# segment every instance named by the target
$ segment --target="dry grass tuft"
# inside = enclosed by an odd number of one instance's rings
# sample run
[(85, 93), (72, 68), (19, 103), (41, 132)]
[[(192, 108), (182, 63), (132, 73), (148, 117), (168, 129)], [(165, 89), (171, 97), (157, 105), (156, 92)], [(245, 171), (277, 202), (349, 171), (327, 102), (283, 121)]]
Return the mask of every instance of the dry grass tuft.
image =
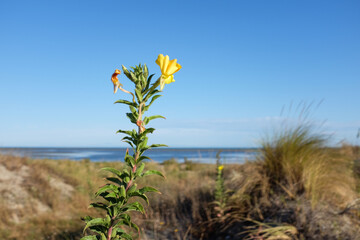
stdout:
[(313, 133), (311, 126), (304, 124), (294, 128), (286, 129), (269, 139), (263, 141), (259, 161), (262, 163), (265, 174), (269, 180), (270, 187), (275, 191), (284, 191), (291, 200), (304, 193), (314, 206), (320, 201), (327, 201), (340, 205), (345, 204), (353, 200), (356, 196), (354, 179), (352, 173), (352, 168), (353, 160), (338, 151), (332, 151), (326, 147), (327, 140), (324, 136)]
[[(268, 177), (263, 173), (262, 167), (259, 163), (255, 162), (247, 162), (239, 167), (239, 168), (230, 172), (227, 186), (231, 189), (236, 189), (230, 199), (229, 204), (236, 212), (239, 216), (239, 218), (242, 218), (244, 214), (250, 214), (250, 209), (257, 213), (258, 216), (262, 217), (259, 208), (258, 210), (259, 205), (269, 205), (269, 199), (265, 196), (268, 196), (270, 190)], [(235, 217), (234, 213), (231, 217)]]
[(297, 240), (298, 231), (295, 226), (287, 225), (267, 224), (249, 219), (251, 220), (248, 220), (254, 223), (254, 225), (247, 228), (249, 229), (243, 233), (247, 233), (247, 236), (243, 239), (248, 240), (261, 240), (259, 239), (266, 240)]
[[(257, 239), (266, 239), (266, 232), (270, 232), (290, 228), (295, 233), (291, 237), (283, 235), (284, 239), (304, 238), (309, 239), (325, 237), (329, 239), (336, 238), (355, 238), (360, 237), (360, 232), (350, 226), (359, 224), (359, 214), (353, 212), (343, 215), (341, 209), (347, 209), (358, 198), (359, 194), (356, 190), (356, 176), (360, 176), (356, 172), (358, 168), (354, 164), (355, 156), (353, 147), (331, 148), (326, 147), (327, 140), (323, 135), (314, 134), (311, 127), (305, 124), (293, 128), (289, 128), (277, 132), (273, 136), (263, 141), (257, 161), (245, 163), (237, 169), (230, 172), (226, 182), (227, 187), (234, 190), (228, 203), (231, 209), (226, 215), (227, 217), (222, 225), (218, 225), (220, 231), (228, 233), (239, 231), (238, 239), (251, 238), (246, 229), (250, 228), (254, 231), (250, 234), (258, 233)], [(269, 235), (269, 239), (283, 239), (274, 237)]]

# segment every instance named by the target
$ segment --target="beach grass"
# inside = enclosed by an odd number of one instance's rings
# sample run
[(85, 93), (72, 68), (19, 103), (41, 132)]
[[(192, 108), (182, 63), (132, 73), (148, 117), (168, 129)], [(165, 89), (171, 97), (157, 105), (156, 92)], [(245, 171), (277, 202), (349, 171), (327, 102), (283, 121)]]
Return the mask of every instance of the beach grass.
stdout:
[(304, 193), (314, 206), (320, 201), (332, 201), (338, 205), (344, 204), (350, 201), (356, 197), (355, 184), (355, 180), (352, 173), (353, 169), (354, 159), (347, 154), (344, 154), (345, 147), (340, 151), (335, 151), (327, 147), (327, 138), (320, 134), (315, 134), (312, 130), (312, 125), (303, 124), (298, 126), (280, 131), (273, 135), (271, 139), (265, 139), (262, 144), (259, 160), (263, 165), (263, 171), (269, 181), (269, 186), (275, 191), (280, 190), (287, 194), (287, 197), (292, 199)]

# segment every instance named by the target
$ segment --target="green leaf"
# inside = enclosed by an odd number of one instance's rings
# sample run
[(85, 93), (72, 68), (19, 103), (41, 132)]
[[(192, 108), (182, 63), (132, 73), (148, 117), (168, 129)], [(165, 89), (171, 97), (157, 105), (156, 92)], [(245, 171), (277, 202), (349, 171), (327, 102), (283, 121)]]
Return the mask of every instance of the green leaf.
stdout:
[(118, 176), (119, 177), (121, 176), (122, 172), (114, 168), (110, 167), (103, 167), (105, 168), (101, 168), (101, 170), (110, 172)]
[(129, 240), (133, 240), (132, 236), (126, 233), (122, 233), (118, 235), (120, 238), (121, 239)]
[(139, 79), (141, 83), (142, 87), (142, 88), (146, 87), (147, 84), (146, 79), (142, 73), (140, 76), (139, 74)]
[(139, 235), (140, 233), (140, 229), (135, 223), (131, 222), (129, 224), (130, 227), (135, 229), (135, 231), (136, 229)]
[(133, 113), (126, 113), (126, 115), (130, 120), (132, 123), (136, 124), (137, 123), (137, 119), (134, 117)]
[(129, 214), (123, 213), (125, 214), (122, 214), (118, 217), (115, 219), (122, 219), (116, 223), (114, 227), (117, 227), (122, 225), (126, 225), (135, 229), (140, 233), (140, 229), (139, 228), (136, 224), (132, 223), (131, 218)]
[(121, 204), (121, 202), (119, 203), (113, 203), (109, 205), (109, 210), (110, 214), (108, 214), (112, 217), (116, 216), (118, 215), (119, 207), (116, 206), (119, 204)]
[[(111, 192), (112, 193), (104, 192), (99, 195), (104, 198), (107, 201), (111, 203), (116, 203), (119, 199), (117, 195), (115, 194), (117, 193)], [(122, 200), (121, 198), (120, 200)]]
[(79, 240), (97, 240), (99, 239), (95, 236), (86, 236), (84, 237), (83, 237)]
[(115, 133), (123, 133), (128, 135), (132, 137), (133, 136), (133, 132), (131, 131), (119, 130)]
[(136, 108), (131, 106), (129, 107), (135, 118), (139, 117), (138, 116), (138, 113)]
[(134, 145), (136, 142), (137, 141), (133, 138), (128, 136), (126, 136), (122, 138), (122, 142), (123, 141), (127, 140), (132, 142)]
[(108, 214), (104, 219), (104, 220), (107, 224), (107, 226), (110, 226), (111, 224), (111, 218)]
[(133, 82), (137, 83), (138, 81), (137, 77), (136, 76), (133, 72), (129, 72), (130, 76), (130, 78)]
[(124, 159), (127, 164), (128, 162), (128, 164), (132, 169), (135, 164), (135, 161), (134, 157), (130, 155), (126, 155)]
[(150, 85), (150, 81), (148, 80), (147, 79), (145, 87), (142, 91), (143, 96), (147, 90), (148, 90)]
[(106, 222), (103, 218), (95, 218), (93, 219), (88, 222), (87, 223), (83, 231), (84, 233), (86, 229), (93, 226), (100, 226), (107, 227), (107, 223)]
[[(128, 221), (131, 221), (131, 216), (130, 215), (126, 213), (123, 213), (117, 217), (116, 216), (116, 220), (120, 219), (124, 219)], [(118, 225), (122, 225), (118, 223), (114, 225), (116, 226), (114, 227), (120, 226)]]
[[(140, 157), (146, 150), (150, 149), (150, 146), (146, 146), (141, 149), (140, 150)], [(139, 161), (138, 160), (138, 162), (139, 162)]]
[(108, 184), (102, 187), (96, 192), (95, 196), (99, 196), (102, 192), (103, 193), (110, 191), (114, 191), (112, 192), (118, 193), (119, 191), (117, 186), (110, 184)]
[[(123, 180), (124, 176), (130, 176), (130, 174), (128, 170), (127, 169), (123, 169), (122, 177), (121, 177)], [(133, 156), (127, 155), (131, 157)]]
[(106, 180), (110, 181), (119, 185), (120, 186), (124, 185), (123, 184), (123, 182), (118, 178), (111, 177), (107, 177)]
[(127, 234), (123, 229), (116, 227), (114, 227), (113, 230), (112, 235), (110, 236), (114, 237), (118, 236), (119, 237), (122, 239), (122, 238), (128, 240), (132, 239), (131, 235)]
[(142, 174), (142, 178), (143, 177), (150, 175), (158, 175), (164, 178), (166, 177), (159, 171), (155, 170), (149, 170), (147, 171), (146, 172)]
[(136, 169), (135, 176), (140, 176), (140, 173), (141, 175), (144, 169), (145, 165), (144, 163), (140, 163), (142, 164)]
[(126, 195), (126, 191), (124, 186), (122, 185), (120, 188), (120, 196), (124, 197), (125, 199)]
[(140, 189), (139, 188), (139, 193), (142, 194), (146, 193), (147, 192), (155, 192), (160, 193), (160, 191), (152, 187), (146, 187), (148, 186), (144, 187)]
[(149, 133), (152, 133), (157, 129), (153, 128), (149, 128), (145, 129), (143, 133), (141, 134), (141, 138), (142, 137)]
[(125, 177), (124, 180), (125, 183), (129, 183), (130, 179), (129, 177)]
[(122, 209), (124, 212), (127, 211), (138, 211), (144, 214), (145, 214), (145, 212), (144, 208), (141, 203), (137, 202), (132, 202), (134, 203), (131, 203), (123, 207)]
[(137, 162), (139, 163), (140, 162), (146, 159), (150, 160), (152, 159), (146, 156), (142, 156), (144, 155), (140, 156)]
[(147, 92), (150, 86), (152, 77), (156, 74), (149, 75), (151, 76), (148, 78), (147, 79), (148, 75), (147, 73), (146, 78), (147, 78), (146, 85), (143, 91), (141, 92), (144, 94)]
[(146, 201), (146, 202), (149, 206), (149, 201), (147, 196), (145, 194), (141, 193), (138, 191), (132, 193), (128, 196), (131, 197), (139, 197)]
[(148, 138), (146, 137), (140, 142), (142, 143), (138, 144), (138, 149), (141, 150), (144, 148), (146, 148), (148, 140)]
[(139, 235), (140, 231), (140, 230), (138, 226), (134, 223), (129, 220), (125, 219), (120, 221), (119, 221), (117, 225), (126, 225), (130, 227), (135, 229), (135, 231), (136, 229)]
[(87, 223), (88, 222), (94, 218), (90, 216), (86, 216), (82, 218), (81, 219)]
[[(145, 102), (147, 102), (149, 98), (156, 94), (162, 92), (156, 89), (155, 89), (151, 91), (145, 96), (144, 101)], [(154, 84), (152, 88), (148, 89), (150, 90), (156, 85)]]
[(122, 65), (122, 68), (125, 75), (131, 80), (132, 80), (130, 74), (130, 73), (125, 66)]
[(131, 107), (137, 107), (138, 106), (137, 103), (132, 102), (125, 100), (120, 99), (120, 100), (115, 101), (114, 104), (119, 103), (125, 104), (130, 106)]
[(160, 115), (156, 115), (148, 117), (149, 121), (157, 118), (161, 118), (166, 119), (166, 118)]
[(143, 92), (143, 96), (144, 95), (150, 91), (154, 90), (157, 86), (154, 86), (154, 83), (153, 85), (150, 89), (149, 87), (152, 79), (155, 74), (153, 74), (149, 76), (147, 80), (147, 85)]
[(88, 206), (91, 207), (103, 209), (107, 211), (107, 205), (103, 203), (99, 202), (95, 203), (92, 203)]
[(163, 147), (169, 147), (165, 144), (153, 144), (149, 146), (150, 148)]
[(155, 95), (151, 100), (149, 104), (145, 106), (144, 111), (147, 111), (154, 101), (158, 98), (162, 96), (163, 95)]
[(137, 186), (136, 182), (135, 184), (134, 184), (128, 189), (127, 194), (130, 194), (136, 190)]
[(150, 84), (151, 83), (152, 77), (156, 74), (151, 74), (148, 78), (147, 80)]
[(143, 74), (146, 79), (147, 79), (149, 74), (147, 65), (145, 64), (144, 63), (143, 70)]
[[(93, 232), (99, 234), (100, 234), (100, 236), (98, 235), (96, 236), (98, 240), (100, 240), (104, 239), (105, 236), (106, 231), (107, 233), (107, 228), (102, 226), (94, 226), (87, 228), (89, 229)], [(106, 240), (106, 237), (105, 239)]]
[(122, 141), (128, 143), (132, 148), (134, 152), (135, 148), (135, 147), (133, 143), (129, 141), (124, 140)]
[(135, 94), (137, 98), (139, 103), (142, 102), (143, 99), (141, 91), (139, 89), (135, 89)]
[(154, 119), (161, 118), (166, 119), (166, 118), (160, 115), (153, 115), (155, 116), (145, 117), (144, 119), (144, 123), (146, 126), (149, 122), (150, 121)]

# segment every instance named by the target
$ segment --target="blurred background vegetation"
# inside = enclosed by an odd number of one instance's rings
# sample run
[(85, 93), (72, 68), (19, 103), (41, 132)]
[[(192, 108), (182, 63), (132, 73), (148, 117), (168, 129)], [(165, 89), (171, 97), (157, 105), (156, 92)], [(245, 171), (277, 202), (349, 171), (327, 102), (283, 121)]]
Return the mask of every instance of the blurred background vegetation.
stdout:
[[(147, 167), (163, 171), (166, 176), (166, 180), (156, 177), (147, 177), (147, 183), (161, 190), (162, 194), (151, 194), (147, 217), (133, 214), (142, 229), (141, 239), (360, 239), (360, 146), (345, 144), (339, 147), (328, 147), (326, 136), (317, 133), (310, 124), (303, 123), (290, 127), (283, 127), (269, 137), (264, 138), (258, 152), (257, 160), (240, 164), (225, 164), (219, 175), (220, 157), (217, 164), (199, 164), (187, 160), (181, 163), (171, 159), (160, 164), (149, 162)], [(0, 155), (0, 213), (2, 217), (0, 221), (0, 239), (81, 239), (83, 226), (82, 217), (89, 214), (96, 215), (96, 210), (86, 208), (94, 199), (94, 194), (98, 188), (105, 183), (106, 173), (98, 170), (105, 166), (122, 168), (123, 164), (119, 162), (92, 162), (87, 159), (81, 161), (61, 160), (42, 160)]]

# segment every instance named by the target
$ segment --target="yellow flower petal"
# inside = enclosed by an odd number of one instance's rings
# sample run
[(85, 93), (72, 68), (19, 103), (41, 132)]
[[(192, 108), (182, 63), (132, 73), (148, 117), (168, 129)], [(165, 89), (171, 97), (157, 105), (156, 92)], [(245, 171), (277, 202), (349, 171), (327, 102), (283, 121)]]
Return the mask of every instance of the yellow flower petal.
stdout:
[(159, 54), (159, 55), (156, 61), (155, 61), (159, 66), (162, 72), (162, 69), (164, 69), (164, 62), (165, 58), (163, 54)]
[(165, 84), (169, 84), (173, 82), (175, 82), (173, 75), (171, 75), (165, 78)]
[(167, 72), (166, 73), (169, 63), (169, 57), (170, 56), (166, 55), (163, 61), (163, 68), (161, 70), (164, 75), (168, 75)]
[(168, 55), (164, 56), (163, 54), (159, 54), (159, 55), (156, 61), (155, 61), (159, 66), (162, 74), (160, 78), (160, 92), (163, 89), (165, 84), (170, 84), (170, 83), (175, 81), (173, 75), (175, 73), (181, 69), (182, 67), (181, 65), (177, 63), (177, 59), (169, 60), (169, 56)]
[(172, 59), (174, 60), (169, 61), (168, 68), (167, 66), (166, 73), (164, 74), (168, 75), (172, 75), (181, 69), (181, 65), (177, 63), (177, 59)]
[(155, 62), (160, 66), (161, 71), (163, 75), (165, 75), (169, 76), (173, 74), (181, 69), (181, 65), (177, 63), (177, 59), (169, 60), (169, 56), (167, 54), (165, 57), (161, 54), (160, 54)]

